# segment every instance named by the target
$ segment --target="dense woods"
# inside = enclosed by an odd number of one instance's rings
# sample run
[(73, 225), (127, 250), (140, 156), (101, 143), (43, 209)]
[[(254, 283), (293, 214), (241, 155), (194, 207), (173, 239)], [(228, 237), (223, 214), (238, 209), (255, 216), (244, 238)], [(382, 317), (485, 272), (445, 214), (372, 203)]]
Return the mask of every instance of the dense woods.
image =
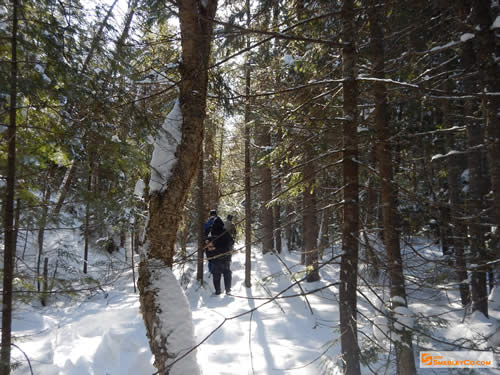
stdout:
[[(440, 319), (422, 312), (409, 318), (409, 308), (421, 290), (456, 290), (458, 298), (449, 302), (449, 309), (489, 316), (488, 296), (498, 281), (500, 234), (500, 68), (498, 64), (500, 7), (496, 1), (476, 0), (409, 1), (249, 0), (186, 0), (174, 1), (136, 0), (89, 3), (79, 0), (0, 0), (0, 182), (3, 291), (1, 375), (11, 372), (11, 322), (13, 305), (38, 301), (41, 309), (64, 295), (88, 294), (104, 286), (91, 269), (118, 267), (94, 263), (89, 248), (111, 253), (127, 248), (129, 263), (120, 267), (134, 267), (134, 254), (140, 254), (139, 281), (141, 308), (159, 374), (168, 374), (176, 351), (170, 347), (159, 281), (172, 280), (160, 271), (190, 264), (198, 271), (189, 276), (204, 285), (202, 225), (211, 209), (232, 214), (238, 230), (236, 252), (245, 254), (245, 287), (252, 288), (252, 253), (300, 253), (302, 268), (289, 271), (300, 284), (319, 282), (321, 268), (339, 267), (338, 293), (339, 331), (343, 372), (360, 375), (376, 358), (385, 358), (397, 374), (417, 374), (419, 352), (433, 344), (432, 328)], [(381, 329), (391, 349), (358, 332), (358, 325), (379, 324), (382, 315), (387, 329)], [(446, 343), (457, 350), (483, 350), (488, 337)], [(359, 301), (367, 302), (367, 290), (379, 298), (371, 315), (358, 309)], [(62, 243), (68, 230), (78, 231), (73, 247)], [(62, 238), (47, 246), (47, 236)], [(439, 256), (429, 256), (429, 248), (439, 249)]]

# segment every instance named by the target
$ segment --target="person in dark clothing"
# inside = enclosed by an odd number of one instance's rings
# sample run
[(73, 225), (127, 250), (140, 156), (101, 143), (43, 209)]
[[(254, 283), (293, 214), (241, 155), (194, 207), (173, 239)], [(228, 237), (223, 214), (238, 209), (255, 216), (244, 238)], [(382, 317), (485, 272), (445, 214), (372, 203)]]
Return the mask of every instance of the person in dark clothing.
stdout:
[(209, 218), (205, 224), (204, 224), (203, 228), (206, 240), (210, 236), (213, 224), (218, 217), (217, 214), (216, 210), (211, 210), (209, 214)]
[(230, 268), (231, 260), (231, 249), (233, 244), (233, 240), (230, 234), (224, 230), (224, 223), (220, 218), (216, 218), (212, 226), (211, 235), (209, 238), (209, 244), (207, 247), (207, 255), (208, 259), (211, 264), (215, 294), (221, 294), (221, 278), (223, 275), (224, 281), (224, 286), (227, 294), (231, 293), (231, 288), (232, 272)]
[[(209, 241), (210, 236), (211, 238), (211, 233), (213, 224), (217, 218), (218, 218), (216, 210), (210, 210), (209, 217), (206, 223), (204, 223), (203, 227), (205, 242), (205, 253), (207, 257), (207, 260), (209, 257), (209, 247), (213, 247), (211, 243)], [(208, 269), (209, 273), (212, 273), (212, 261), (208, 260)]]

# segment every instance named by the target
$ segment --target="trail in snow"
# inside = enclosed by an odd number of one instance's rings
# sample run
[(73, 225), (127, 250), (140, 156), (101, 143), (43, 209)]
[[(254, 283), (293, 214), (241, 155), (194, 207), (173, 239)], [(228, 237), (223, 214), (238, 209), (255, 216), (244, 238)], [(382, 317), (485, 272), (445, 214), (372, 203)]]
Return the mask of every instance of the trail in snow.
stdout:
[[(238, 253), (233, 256), (233, 295), (211, 296), (214, 290), (208, 272), (204, 272), (206, 284), (202, 287), (191, 280), (195, 270), (190, 266), (176, 272), (179, 280), (184, 280), (185, 293), (192, 308), (196, 342), (201, 343), (197, 350), (197, 359), (203, 374), (218, 375), (262, 374), (277, 375), (311, 375), (327, 369), (329, 374), (340, 374), (338, 316), (337, 287), (331, 286), (306, 298), (314, 310), (312, 315), (304, 297), (281, 298), (266, 304), (252, 313), (248, 312), (263, 304), (303, 276), (299, 253), (285, 253), (281, 255), (292, 271), (292, 277), (274, 254), (263, 255), (256, 249), (252, 256), (252, 289), (244, 288), (244, 253)], [(139, 308), (138, 294), (133, 293), (132, 275), (130, 271), (122, 274), (113, 287), (84, 301), (56, 302), (48, 307), (17, 305), (14, 316), (14, 328), (15, 342), (30, 359), (34, 375), (140, 375), (156, 373)], [(463, 338), (475, 338), (486, 335), (494, 340), (500, 326), (500, 290), (495, 288), (490, 297), (490, 320), (475, 314), (464, 319), (457, 303), (458, 295), (455, 290), (449, 288), (443, 293), (410, 285), (411, 302), (409, 307), (417, 316), (417, 328), (426, 322), (423, 316), (435, 315), (449, 320), (448, 327), (433, 327), (430, 332), (452, 340)], [(329, 265), (321, 269), (321, 281), (301, 284), (307, 291), (320, 288), (338, 280), (338, 265)], [(359, 312), (373, 319), (377, 314), (372, 305), (381, 306), (376, 297), (366, 288), (362, 289), (371, 299), (371, 304), (359, 298)], [(13, 375), (28, 375), (30, 371), (22, 352), (13, 348), (13, 356), (20, 361), (20, 367), (13, 371)], [(373, 339), (373, 324), (360, 316), (358, 328)], [(385, 353), (381, 352), (378, 360), (370, 364), (371, 369), (381, 373), (386, 370)], [(418, 251), (430, 258), (439, 256), (438, 252), (422, 245)], [(387, 293), (382, 291), (381, 285), (372, 284), (372, 289), (387, 302)], [(300, 293), (300, 289), (296, 286), (285, 292), (284, 296)], [(499, 374), (498, 370), (484, 370), (481, 374)], [(450, 306), (457, 307), (457, 312), (445, 313)], [(435, 374), (449, 374), (448, 369), (441, 369)], [(443, 270), (437, 269), (425, 272), (440, 274)], [(363, 374), (372, 374), (368, 368), (363, 367)], [(405, 262), (421, 262), (410, 257)]]

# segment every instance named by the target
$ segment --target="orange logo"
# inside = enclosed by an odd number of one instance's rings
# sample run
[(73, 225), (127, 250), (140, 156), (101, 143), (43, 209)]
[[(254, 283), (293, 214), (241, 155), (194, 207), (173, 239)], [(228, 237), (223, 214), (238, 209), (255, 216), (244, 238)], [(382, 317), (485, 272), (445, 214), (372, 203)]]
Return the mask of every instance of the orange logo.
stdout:
[(423, 352), (421, 352), (421, 364), (427, 366), (431, 366), (433, 362), (432, 361), (432, 354)]

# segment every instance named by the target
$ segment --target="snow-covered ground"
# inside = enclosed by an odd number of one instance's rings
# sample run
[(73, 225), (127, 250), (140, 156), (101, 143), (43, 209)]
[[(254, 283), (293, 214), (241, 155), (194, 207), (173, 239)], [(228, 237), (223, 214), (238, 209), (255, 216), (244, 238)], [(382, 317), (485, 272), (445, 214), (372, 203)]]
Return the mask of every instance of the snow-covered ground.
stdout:
[[(289, 269), (273, 254), (263, 255), (255, 249), (252, 261), (252, 289), (244, 287), (244, 254), (240, 252), (233, 256), (233, 295), (213, 296), (213, 287), (207, 271), (205, 275), (206, 284), (202, 287), (192, 280), (195, 271), (188, 266), (176, 271), (192, 309), (196, 340), (199, 344), (197, 358), (202, 373), (208, 375), (268, 374), (341, 374), (339, 357), (340, 345), (338, 330), (339, 317), (336, 285), (329, 285), (338, 282), (338, 265), (327, 265), (321, 269), (321, 282), (300, 284), (306, 291), (321, 289), (312, 295), (289, 297), (302, 292), (298, 286), (289, 289), (273, 301), (269, 297), (277, 295), (303, 276), (302, 267), (298, 265), (299, 254), (286, 252), (280, 256)], [(29, 305), (17, 304), (13, 323), (16, 347), (12, 354), (21, 364), (12, 374), (61, 375), (140, 375), (156, 373), (139, 308), (138, 294), (134, 293), (131, 269), (122, 272), (113, 284), (87, 298), (70, 301), (51, 301), (48, 307), (41, 307), (37, 303)], [(424, 332), (467, 344), (466, 340), (486, 336), (494, 340), (493, 333), (498, 332), (500, 317), (500, 292), (498, 288), (492, 292), (490, 299), (491, 318), (487, 319), (479, 314), (465, 317), (459, 308), (455, 291), (436, 292), (432, 289), (414, 288), (410, 308), (416, 315), (416, 328)], [(384, 362), (383, 343), (374, 341), (372, 351), (364, 354), (379, 352), (379, 358), (363, 368), (363, 374), (392, 374), (395, 369)], [(370, 303), (360, 297), (359, 309), (362, 314), (373, 319), (377, 314), (373, 306), (381, 307), (374, 294), (381, 290), (378, 285), (371, 285), (372, 289), (362, 287)], [(374, 337), (374, 329), (370, 321), (360, 316), (359, 329), (365, 333), (359, 339), (364, 342)], [(420, 337), (419, 342), (430, 348), (443, 349), (439, 344)], [(422, 254), (430, 257), (436, 255), (431, 249), (421, 249)], [(479, 374), (500, 374), (499, 370), (480, 370)], [(453, 373), (445, 369), (435, 374)], [(423, 375), (430, 370), (419, 370)], [(423, 315), (434, 317), (424, 320)], [(26, 356), (32, 367), (31, 373)], [(456, 306), (457, 311), (449, 311)]]

